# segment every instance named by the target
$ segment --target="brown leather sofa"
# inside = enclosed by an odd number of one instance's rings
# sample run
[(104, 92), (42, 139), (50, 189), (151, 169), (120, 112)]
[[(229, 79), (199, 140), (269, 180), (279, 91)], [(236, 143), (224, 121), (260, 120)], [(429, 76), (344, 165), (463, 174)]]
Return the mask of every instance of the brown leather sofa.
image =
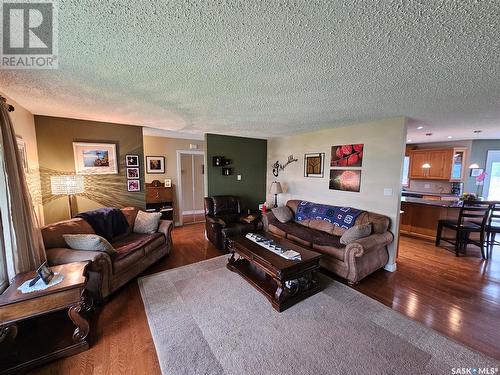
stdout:
[(256, 215), (257, 219), (249, 223), (243, 220), (247, 215), (243, 211), (239, 197), (227, 195), (205, 197), (204, 202), (206, 225), (206, 233), (207, 237), (215, 246), (218, 250), (225, 250), (226, 246), (226, 238), (239, 234), (243, 234), (262, 229), (262, 224), (260, 221), (260, 215)]
[[(357, 218), (354, 225), (358, 225), (370, 222), (372, 223), (372, 234), (367, 237), (355, 241), (347, 245), (340, 244), (340, 238), (345, 230), (328, 222), (321, 220), (303, 220), (298, 222), (292, 221), (285, 223), (278, 221), (272, 212), (268, 212), (263, 216), (264, 230), (272, 233), (323, 254), (319, 264), (324, 268), (347, 280), (349, 284), (355, 284), (368, 275), (381, 268), (388, 263), (388, 256), (387, 245), (393, 241), (394, 235), (389, 231), (390, 217), (364, 210)], [(300, 200), (289, 200), (286, 204), (295, 216)]]
[(152, 234), (138, 234), (132, 232), (138, 209), (127, 207), (122, 210), (129, 224), (128, 232), (115, 238), (110, 242), (118, 253), (111, 256), (105, 252), (69, 249), (62, 234), (94, 234), (92, 227), (83, 219), (77, 218), (47, 225), (41, 229), (49, 265), (56, 265), (85, 260), (93, 262), (88, 266), (89, 276), (86, 288), (97, 301), (103, 299), (132, 279), (161, 258), (169, 254), (172, 248), (171, 231), (173, 226), (171, 221), (161, 220), (158, 231)]

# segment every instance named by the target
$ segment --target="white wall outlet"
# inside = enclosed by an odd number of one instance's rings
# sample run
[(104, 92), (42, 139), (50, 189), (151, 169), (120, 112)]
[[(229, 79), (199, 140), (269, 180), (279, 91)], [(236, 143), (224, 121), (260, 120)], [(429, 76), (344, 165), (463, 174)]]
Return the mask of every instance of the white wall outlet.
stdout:
[(424, 183), (424, 188), (426, 189), (430, 189), (430, 184), (426, 183), (425, 185)]
[(384, 188), (384, 192), (383, 190), (384, 196), (392, 196), (393, 194), (393, 189), (391, 188)]
[(241, 175), (237, 175), (237, 180), (240, 181), (242, 180), (242, 176)]

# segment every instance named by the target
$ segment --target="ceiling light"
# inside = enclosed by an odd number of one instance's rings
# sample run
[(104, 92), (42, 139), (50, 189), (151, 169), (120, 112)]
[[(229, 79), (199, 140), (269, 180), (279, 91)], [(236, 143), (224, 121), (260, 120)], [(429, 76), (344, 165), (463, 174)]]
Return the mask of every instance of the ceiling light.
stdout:
[(412, 140), (411, 139), (407, 139), (407, 142), (412, 142)]
[(424, 163), (422, 166), (422, 168), (428, 169), (432, 167), (431, 166), (429, 163)]
[(479, 168), (479, 165), (476, 163), (472, 163), (471, 165), (470, 163), (469, 169), (475, 169)]
[(453, 136), (449, 135), (451, 136), (446, 137), (449, 139), (453, 138)]
[(424, 127), (420, 125), (420, 126), (417, 127), (418, 130), (420, 130), (424, 128)]

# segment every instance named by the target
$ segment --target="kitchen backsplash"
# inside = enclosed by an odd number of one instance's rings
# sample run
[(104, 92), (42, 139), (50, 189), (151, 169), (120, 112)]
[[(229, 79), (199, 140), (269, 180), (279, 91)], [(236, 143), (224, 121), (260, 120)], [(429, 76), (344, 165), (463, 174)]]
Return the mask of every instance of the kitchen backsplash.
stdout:
[(447, 194), (451, 193), (451, 183), (446, 181), (419, 180), (410, 180), (410, 184), (407, 190), (420, 192), (435, 193), (442, 193)]

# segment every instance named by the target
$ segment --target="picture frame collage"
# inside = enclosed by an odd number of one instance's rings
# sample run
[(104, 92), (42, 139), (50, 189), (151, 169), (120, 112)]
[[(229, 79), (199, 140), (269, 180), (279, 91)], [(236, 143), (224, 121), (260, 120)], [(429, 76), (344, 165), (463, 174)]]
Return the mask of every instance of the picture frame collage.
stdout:
[(127, 192), (137, 192), (141, 191), (140, 176), (140, 166), (139, 155), (131, 154), (126, 154), (126, 165), (127, 187)]

